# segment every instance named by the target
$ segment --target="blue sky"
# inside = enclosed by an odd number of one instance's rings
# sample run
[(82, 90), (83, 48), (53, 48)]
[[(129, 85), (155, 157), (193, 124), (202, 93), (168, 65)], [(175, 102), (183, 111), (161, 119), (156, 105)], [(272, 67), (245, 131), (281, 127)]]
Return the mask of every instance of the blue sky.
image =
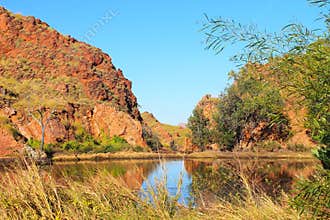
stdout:
[[(235, 54), (235, 48), (229, 48), (221, 54), (216, 56), (213, 52), (204, 50), (203, 40), (204, 36), (200, 31), (205, 13), (209, 16), (220, 16), (248, 24), (255, 24), (262, 29), (277, 31), (286, 24), (299, 21), (309, 26), (315, 26), (315, 19), (318, 14), (317, 8), (311, 6), (304, 0), (238, 0), (234, 1), (196, 0), (139, 1), (117, 0), (100, 0), (96, 1), (68, 0), (45, 1), (39, 0), (0, 0), (0, 4), (13, 12), (38, 17), (62, 33), (73, 36), (79, 40), (85, 39), (89, 43), (101, 49), (110, 55), (115, 66), (123, 70), (125, 76), (133, 82), (133, 90), (138, 99), (142, 111), (152, 112), (159, 120), (166, 123), (175, 124), (186, 121), (198, 101), (206, 94), (218, 95), (228, 84), (227, 74), (230, 70), (235, 69), (235, 64), (229, 61), (230, 56)], [(109, 13), (115, 13), (113, 17), (109, 19)], [(95, 28), (95, 24), (101, 24)], [(88, 33), (93, 37), (87, 37)], [(108, 18), (108, 22), (103, 21)]]

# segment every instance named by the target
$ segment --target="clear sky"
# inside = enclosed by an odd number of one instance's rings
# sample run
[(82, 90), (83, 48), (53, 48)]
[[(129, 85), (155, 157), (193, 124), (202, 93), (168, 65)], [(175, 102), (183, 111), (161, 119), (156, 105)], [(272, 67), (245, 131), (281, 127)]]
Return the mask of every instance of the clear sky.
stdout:
[[(111, 56), (115, 66), (123, 70), (125, 76), (133, 82), (133, 90), (143, 111), (150, 111), (162, 122), (176, 124), (186, 121), (198, 101), (206, 94), (218, 95), (228, 85), (227, 74), (230, 70), (235, 69), (235, 64), (229, 61), (230, 56), (235, 54), (235, 48), (226, 50), (221, 54), (216, 56), (213, 52), (204, 50), (203, 40), (204, 36), (200, 31), (205, 13), (209, 16), (220, 16), (233, 19), (243, 23), (258, 25), (262, 29), (268, 29), (272, 31), (277, 31), (290, 22), (300, 22), (314, 27), (314, 20), (318, 14), (317, 8), (311, 6), (304, 0), (231, 0), (168, 0), (164, 1), (146, 0), (135, 1), (121, 0), (96, 0), (92, 1), (82, 0), (58, 0), (54, 1), (36, 0), (0, 0), (0, 4), (15, 13), (20, 13), (24, 15), (32, 15), (41, 19), (62, 33), (73, 36), (79, 40), (84, 40), (93, 45), (100, 48)], [(111, 13), (115, 14), (110, 20)]]

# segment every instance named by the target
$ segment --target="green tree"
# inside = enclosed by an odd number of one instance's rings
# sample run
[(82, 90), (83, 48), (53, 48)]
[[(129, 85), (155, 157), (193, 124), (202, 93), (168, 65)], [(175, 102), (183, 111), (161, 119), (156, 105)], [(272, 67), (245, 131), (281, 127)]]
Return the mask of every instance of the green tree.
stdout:
[[(289, 134), (289, 123), (287, 118), (283, 113), (284, 103), (280, 94), (279, 90), (276, 89), (273, 83), (267, 80), (264, 74), (256, 71), (254, 65), (247, 65), (237, 73), (231, 73), (231, 77), (235, 80), (234, 84), (227, 89), (226, 92), (221, 95), (217, 113), (215, 117), (217, 125), (215, 135), (220, 146), (223, 145), (225, 149), (230, 150), (237, 146), (243, 147), (242, 144), (249, 146), (249, 144), (266, 140), (269, 135), (276, 134), (279, 141), (286, 140)], [(258, 127), (261, 128), (259, 134), (254, 134), (254, 130)], [(260, 127), (262, 123), (264, 125)]]
[(211, 141), (211, 133), (209, 129), (209, 120), (204, 116), (203, 111), (202, 109), (197, 106), (193, 111), (192, 115), (188, 120), (188, 127), (192, 132), (192, 143), (198, 146), (201, 150), (205, 150), (205, 148)]

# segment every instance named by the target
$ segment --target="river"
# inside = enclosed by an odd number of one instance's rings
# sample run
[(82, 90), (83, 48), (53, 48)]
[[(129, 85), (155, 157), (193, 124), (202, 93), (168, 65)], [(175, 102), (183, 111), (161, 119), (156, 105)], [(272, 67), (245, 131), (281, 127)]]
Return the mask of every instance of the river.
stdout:
[[(234, 196), (242, 196), (244, 193), (244, 184), (241, 177), (243, 176), (253, 190), (259, 192), (263, 192), (275, 200), (283, 193), (290, 193), (298, 179), (302, 177), (306, 178), (311, 175), (317, 166), (317, 162), (313, 160), (275, 159), (259, 159), (193, 160), (182, 160), (115, 160), (99, 162), (57, 163), (47, 168), (55, 177), (60, 177), (64, 174), (73, 178), (82, 179), (89, 175), (93, 175), (99, 170), (105, 170), (118, 179), (122, 184), (144, 196), (149, 196), (148, 192), (156, 187), (159, 182), (165, 183), (166, 187), (169, 193), (174, 196), (179, 191), (180, 192), (179, 201), (181, 204), (188, 205), (209, 206), (219, 199), (230, 200)], [(182, 183), (178, 190), (178, 182)]]

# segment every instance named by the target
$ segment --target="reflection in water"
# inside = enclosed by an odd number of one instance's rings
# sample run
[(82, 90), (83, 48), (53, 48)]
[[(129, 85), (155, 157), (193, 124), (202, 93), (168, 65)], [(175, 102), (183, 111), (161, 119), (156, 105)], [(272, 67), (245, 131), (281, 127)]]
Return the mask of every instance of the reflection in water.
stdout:
[(169, 161), (163, 161), (159, 163), (157, 167), (148, 177), (144, 182), (141, 189), (142, 189), (143, 194), (148, 196), (148, 192), (151, 186), (155, 190), (156, 186), (160, 183), (158, 182), (166, 180), (166, 188), (169, 194), (173, 196), (177, 195), (178, 189), (178, 185), (181, 179), (182, 183), (179, 189), (181, 194), (178, 201), (182, 204), (186, 204), (187, 205), (191, 202), (192, 198), (190, 197), (191, 187), (191, 177), (189, 173), (185, 170), (184, 161), (182, 160), (171, 160)]
[(238, 161), (232, 160), (198, 161), (188, 160), (185, 163), (186, 170), (193, 176), (192, 181), (192, 195), (195, 199), (197, 205), (205, 205), (207, 206), (214, 201), (220, 199), (230, 201), (235, 196), (241, 197), (245, 195), (245, 188), (241, 177), (244, 177), (253, 191), (263, 192), (274, 199), (278, 199), (282, 192), (289, 193), (293, 186), (300, 177), (309, 177), (315, 169), (317, 164), (315, 161), (269, 160), (242, 160)]
[(199, 206), (204, 205), (208, 206), (220, 198), (231, 202), (232, 196), (241, 196), (245, 193), (240, 173), (246, 178), (253, 190), (260, 190), (275, 199), (279, 197), (282, 191), (289, 192), (297, 180), (299, 176), (304, 177), (311, 175), (317, 164), (315, 161), (269, 160), (208, 160), (169, 160), (162, 162), (155, 160), (122, 160), (116, 161), (73, 163), (66, 163), (56, 164), (48, 168), (55, 178), (59, 179), (63, 178), (63, 174), (72, 178), (83, 181), (84, 178), (94, 175), (100, 170), (105, 170), (118, 179), (126, 186), (134, 190), (148, 191), (148, 186), (154, 187), (158, 181), (162, 181), (166, 177), (167, 181), (166, 186), (171, 196), (177, 194), (177, 187), (180, 177), (182, 181), (180, 203), (185, 204), (192, 202)]
[(127, 187), (134, 190), (139, 190), (141, 187), (146, 177), (158, 166), (158, 162), (154, 160), (120, 160), (118, 161), (89, 162), (79, 163), (59, 163), (54, 165), (49, 168), (55, 178), (59, 179), (67, 176), (76, 180), (84, 181), (84, 179), (96, 174), (99, 171), (107, 171), (113, 176), (117, 178)]

